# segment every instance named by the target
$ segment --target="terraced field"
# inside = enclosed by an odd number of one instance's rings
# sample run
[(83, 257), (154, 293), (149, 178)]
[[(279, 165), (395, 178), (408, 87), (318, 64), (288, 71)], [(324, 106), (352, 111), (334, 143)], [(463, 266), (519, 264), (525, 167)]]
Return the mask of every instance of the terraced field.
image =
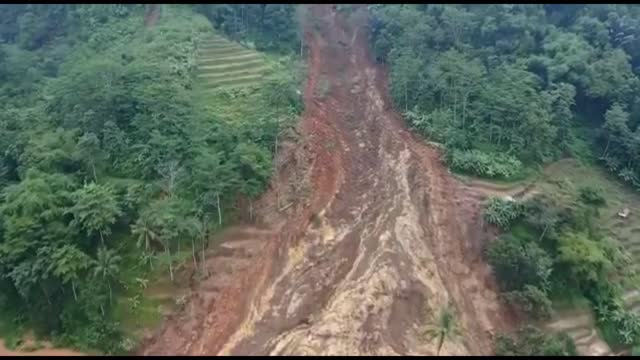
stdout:
[[(545, 170), (546, 180), (537, 187), (541, 191), (563, 196), (573, 187), (588, 185), (599, 187), (603, 189), (607, 202), (606, 206), (601, 210), (600, 225), (606, 232), (608, 236), (618, 242), (623, 250), (631, 256), (634, 265), (640, 263), (640, 196), (635, 192), (609, 176), (604, 170), (596, 167), (582, 166), (577, 161), (567, 159), (551, 165)], [(568, 326), (564, 330), (575, 339), (579, 353), (592, 355), (602, 355), (611, 353), (605, 351), (601, 338), (595, 332), (595, 327), (591, 314), (586, 311), (571, 313), (560, 313), (553, 323), (548, 325), (552, 329), (559, 331), (563, 326)], [(640, 313), (640, 287), (627, 284), (624, 299), (625, 307)], [(630, 213), (626, 220), (617, 215), (625, 208), (629, 208)], [(625, 353), (625, 349), (612, 349), (615, 354)], [(584, 337), (587, 333), (592, 335)]]
[(198, 77), (201, 82), (202, 87), (208, 90), (213, 90), (239, 88), (257, 85), (271, 70), (263, 55), (256, 51), (245, 48), (239, 44), (228, 40), (221, 36), (217, 35), (212, 35), (211, 37), (200, 44), (197, 61), (198, 67)]
[(595, 329), (593, 316), (588, 312), (577, 311), (579, 312), (567, 312), (555, 317), (554, 321), (543, 325), (547, 330), (553, 333), (565, 332), (573, 339), (579, 354), (593, 356), (605, 356), (613, 354), (607, 343), (603, 341), (597, 330)]
[[(618, 242), (623, 250), (631, 256), (634, 265), (640, 263), (640, 196), (635, 192), (609, 176), (600, 168), (582, 165), (572, 159), (564, 159), (545, 168), (542, 177), (513, 184), (499, 184), (470, 178), (463, 182), (481, 196), (511, 196), (517, 199), (522, 199), (541, 192), (561, 197), (571, 197), (579, 186), (591, 185), (602, 188), (607, 201), (606, 206), (601, 210), (600, 225), (610, 238)], [(625, 353), (625, 349), (610, 349), (599, 334), (596, 328), (592, 312), (588, 305), (579, 308), (557, 309), (556, 314), (551, 322), (539, 325), (552, 332), (565, 332), (574, 339), (579, 353), (585, 355), (609, 355)], [(627, 289), (623, 297), (626, 308), (640, 314), (640, 284), (626, 284)], [(627, 207), (630, 211), (628, 218), (622, 218), (617, 214)]]

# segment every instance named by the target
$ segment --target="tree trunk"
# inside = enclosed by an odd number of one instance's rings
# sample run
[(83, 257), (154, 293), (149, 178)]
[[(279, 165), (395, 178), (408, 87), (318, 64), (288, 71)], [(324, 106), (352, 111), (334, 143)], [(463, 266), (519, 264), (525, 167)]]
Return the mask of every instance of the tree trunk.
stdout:
[(99, 231), (99, 233), (101, 241), (102, 246), (104, 246), (104, 239), (102, 231)]
[(250, 213), (249, 216), (250, 214), (250, 223), (254, 222), (253, 221), (253, 211), (252, 200), (253, 199), (249, 198), (250, 205), (249, 209)]
[(405, 82), (405, 112), (409, 111), (408, 110), (408, 86)]
[(111, 285), (110, 280), (108, 280), (109, 296), (110, 307), (111, 305), (112, 307), (112, 289)]
[(262, 29), (264, 25), (265, 12), (267, 4), (260, 4), (261, 6), (261, 11), (260, 24), (260, 28)]
[(196, 257), (195, 242), (193, 238), (191, 239), (192, 249), (192, 254), (194, 266), (194, 269), (197, 269), (197, 262)]
[(457, 92), (454, 92), (454, 96), (453, 113), (453, 122), (454, 126), (457, 125), (456, 123), (456, 119), (457, 111), (456, 113), (457, 107)]
[(41, 289), (45, 295), (47, 301), (49, 305), (53, 305), (52, 304), (48, 295), (48, 294), (45, 289), (43, 285), (42, 284), (41, 282), (40, 285)]
[(101, 304), (100, 306), (101, 312), (104, 318), (105, 314), (105, 313), (103, 305)]
[(543, 238), (547, 230), (549, 225), (547, 224), (546, 224), (540, 237), (538, 240), (539, 241), (541, 241)]
[(489, 129), (489, 143), (492, 144), (494, 143), (492, 141), (493, 137), (493, 129), (491, 119), (489, 116), (489, 121), (488, 125)]
[(98, 181), (95, 167), (95, 163), (93, 162), (92, 162), (92, 168), (94, 179), (97, 184)]
[(464, 96), (463, 94), (462, 116), (462, 128), (464, 131), (465, 126), (466, 108), (466, 103), (468, 95), (469, 94), (465, 94)]
[(174, 278), (172, 264), (172, 262), (171, 253), (168, 245), (167, 247), (165, 247), (169, 264), (170, 279), (173, 284)]
[(221, 227), (222, 220), (220, 204), (220, 200), (219, 193), (216, 194), (217, 200), (217, 208), (218, 214), (219, 224)]
[(202, 271), (203, 277), (205, 276), (206, 268), (206, 261), (205, 248), (205, 244), (206, 234), (202, 239), (202, 251), (201, 255), (202, 261)]
[(610, 139), (611, 139), (609, 135), (608, 140), (606, 146), (601, 156), (602, 157), (604, 157), (607, 153), (608, 149), (610, 145)]
[(72, 285), (72, 290), (74, 297), (74, 299), (77, 303), (77, 296), (75, 288), (75, 282), (73, 281), (71, 281)]

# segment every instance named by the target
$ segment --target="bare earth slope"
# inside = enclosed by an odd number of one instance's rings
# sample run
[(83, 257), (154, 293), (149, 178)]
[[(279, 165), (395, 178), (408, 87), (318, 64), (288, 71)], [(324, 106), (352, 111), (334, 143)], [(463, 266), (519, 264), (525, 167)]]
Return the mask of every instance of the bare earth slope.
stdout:
[[(307, 24), (307, 42), (310, 48), (309, 77), (305, 93), (305, 113), (300, 128), (302, 142), (280, 152), (277, 178), (257, 210), (267, 230), (247, 227), (229, 230), (224, 245), (210, 255), (228, 259), (228, 266), (210, 264), (210, 276), (192, 285), (192, 294), (183, 312), (168, 319), (160, 330), (140, 349), (140, 354), (259, 354), (435, 354), (437, 343), (424, 340), (421, 329), (449, 302), (455, 307), (462, 336), (458, 341), (446, 342), (440, 354), (491, 354), (492, 336), (512, 321), (500, 302), (487, 265), (482, 262), (481, 254), (486, 235), (478, 212), (483, 194), (476, 194), (450, 176), (440, 162), (438, 150), (413, 137), (391, 107), (387, 94), (386, 76), (368, 56), (365, 9), (350, 16), (349, 23), (327, 5), (310, 6), (312, 24)], [(285, 210), (277, 211), (275, 193), (282, 204), (292, 203)], [(318, 97), (317, 83), (324, 82), (326, 93)]]

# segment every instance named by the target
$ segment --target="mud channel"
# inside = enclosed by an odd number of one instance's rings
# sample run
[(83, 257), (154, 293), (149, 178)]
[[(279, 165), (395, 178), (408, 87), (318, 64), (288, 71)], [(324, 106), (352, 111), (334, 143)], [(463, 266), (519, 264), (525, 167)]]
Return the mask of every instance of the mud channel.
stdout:
[[(501, 304), (488, 267), (482, 260), (483, 247), (490, 235), (485, 231), (479, 213), (484, 194), (475, 192), (451, 176), (440, 162), (438, 149), (413, 136), (390, 104), (385, 71), (374, 63), (368, 52), (367, 15), (364, 7), (348, 16), (337, 13), (328, 5), (312, 5), (305, 29), (309, 53), (309, 71), (305, 94), (305, 111), (298, 130), (300, 138), (283, 145), (277, 160), (277, 177), (258, 205), (259, 225), (239, 226), (222, 234), (222, 246), (207, 251), (206, 276), (191, 282), (191, 294), (183, 310), (167, 318), (161, 328), (143, 343), (138, 354), (243, 355), (287, 354), (354, 355), (435, 355), (437, 343), (424, 340), (424, 325), (434, 321), (440, 310), (449, 304), (454, 307), (462, 337), (444, 344), (440, 355), (489, 355), (495, 333), (508, 330), (513, 318)], [(323, 82), (324, 92), (316, 89)]]

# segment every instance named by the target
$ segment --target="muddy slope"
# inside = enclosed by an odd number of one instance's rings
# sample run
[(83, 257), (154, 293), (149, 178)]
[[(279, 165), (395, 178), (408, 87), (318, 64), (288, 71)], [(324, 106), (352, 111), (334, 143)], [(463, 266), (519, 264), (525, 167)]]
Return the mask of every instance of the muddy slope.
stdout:
[(410, 134), (397, 113), (393, 112), (387, 94), (386, 74), (368, 57), (365, 9), (345, 19), (326, 5), (311, 6), (311, 23), (307, 25), (307, 42), (310, 48), (308, 82), (305, 93), (305, 114), (300, 127), (301, 141), (283, 148), (278, 161), (278, 174), (270, 192), (261, 200), (261, 222), (270, 230), (239, 228), (227, 235), (225, 248), (246, 246), (243, 251), (221, 253), (232, 261), (250, 256), (250, 261), (231, 270), (213, 270), (207, 278), (192, 285), (193, 292), (184, 312), (174, 315), (141, 349), (140, 354), (351, 354), (435, 354), (437, 344), (426, 341), (422, 335), (423, 328), (449, 302), (455, 307), (462, 338), (444, 344), (441, 354), (490, 354), (493, 334), (504, 329), (511, 320), (497, 299), (497, 292), (481, 256), (485, 235), (478, 212), (483, 194), (473, 193), (450, 176), (439, 160), (439, 152)]

